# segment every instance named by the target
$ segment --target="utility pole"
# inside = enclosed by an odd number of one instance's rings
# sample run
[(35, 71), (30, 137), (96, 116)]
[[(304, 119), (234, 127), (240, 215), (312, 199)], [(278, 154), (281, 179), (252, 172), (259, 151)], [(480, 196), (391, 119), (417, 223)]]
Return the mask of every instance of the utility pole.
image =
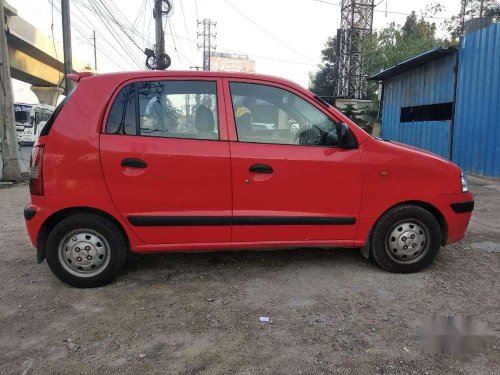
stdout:
[(198, 26), (202, 25), (202, 33), (197, 33), (197, 37), (203, 36), (202, 44), (197, 47), (203, 49), (203, 70), (210, 70), (210, 57), (212, 50), (215, 50), (216, 46), (212, 45), (212, 38), (215, 40), (216, 34), (211, 32), (216, 28), (216, 22), (212, 22), (210, 19), (206, 18), (202, 20), (204, 21), (198, 22)]
[(0, 53), (1, 59), (0, 64), (0, 150), (3, 162), (2, 167), (2, 178), (7, 181), (17, 181), (21, 180), (21, 172), (20, 157), (15, 126), (12, 89), (10, 69), (10, 60), (7, 43), (4, 7), (4, 0), (0, 0)]
[(94, 70), (97, 71), (97, 57), (96, 40), (96, 34), (94, 29), (93, 34), (93, 38), (94, 56)]
[(337, 96), (346, 98), (357, 99), (366, 99), (367, 94), (366, 87), (366, 80), (361, 51), (361, 41), (368, 36), (372, 34), (373, 24), (374, 0), (341, 0), (341, 28), (337, 38), (337, 42), (339, 46), (339, 61), (338, 66), (339, 78), (337, 90)]
[(67, 76), (73, 72), (72, 65), (71, 33), (70, 12), (70, 7), (69, 0), (61, 0), (62, 27), (63, 39), (64, 64), (65, 80), (65, 95), (68, 95), (71, 91), (73, 87), (73, 83)]
[(163, 16), (168, 16), (171, 10), (171, 5), (170, 0), (154, 0), (153, 16), (155, 20), (155, 46), (154, 51), (148, 48), (145, 49), (146, 59), (146, 66), (152, 70), (166, 70), (171, 64), (171, 60), (168, 54), (165, 53), (165, 43), (163, 25)]

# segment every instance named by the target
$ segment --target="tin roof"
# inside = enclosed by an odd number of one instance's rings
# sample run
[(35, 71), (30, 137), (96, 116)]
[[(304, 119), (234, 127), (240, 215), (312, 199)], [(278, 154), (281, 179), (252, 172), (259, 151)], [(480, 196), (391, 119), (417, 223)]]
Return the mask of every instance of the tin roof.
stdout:
[(456, 52), (456, 48), (452, 47), (447, 48), (443, 48), (439, 47), (416, 56), (409, 59), (391, 67), (372, 76), (368, 77), (368, 80), (383, 80), (404, 72), (427, 63), (431, 61), (439, 58), (443, 56), (451, 54)]

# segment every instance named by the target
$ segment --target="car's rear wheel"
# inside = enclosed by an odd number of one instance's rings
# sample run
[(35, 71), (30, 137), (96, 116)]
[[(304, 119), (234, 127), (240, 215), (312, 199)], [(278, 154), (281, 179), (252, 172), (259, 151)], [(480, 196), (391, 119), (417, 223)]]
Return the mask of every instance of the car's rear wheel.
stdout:
[(391, 272), (407, 273), (419, 271), (432, 263), (439, 252), (442, 234), (438, 221), (430, 212), (421, 207), (413, 205), (400, 205), (391, 209), (380, 218), (373, 229), (370, 241), (370, 252), (375, 262), (382, 268)]
[(54, 274), (67, 284), (77, 287), (94, 287), (107, 284), (118, 274), (125, 262), (128, 252), (127, 243), (121, 230), (113, 221), (95, 214), (77, 214), (65, 218), (57, 224), (49, 234), (46, 245), (46, 256), (49, 266)]

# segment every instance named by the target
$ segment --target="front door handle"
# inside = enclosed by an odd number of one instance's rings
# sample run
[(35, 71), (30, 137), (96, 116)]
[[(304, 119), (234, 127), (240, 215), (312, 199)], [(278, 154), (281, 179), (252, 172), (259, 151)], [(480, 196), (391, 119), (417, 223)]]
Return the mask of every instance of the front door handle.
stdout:
[(264, 164), (253, 164), (255, 165), (251, 165), (249, 169), (250, 172), (259, 173), (266, 173), (268, 174), (273, 173), (273, 169), (271, 166)]
[(121, 166), (125, 167), (140, 168), (145, 168), (147, 167), (147, 163), (144, 160), (135, 158), (125, 158), (127, 159), (123, 159), (121, 163)]

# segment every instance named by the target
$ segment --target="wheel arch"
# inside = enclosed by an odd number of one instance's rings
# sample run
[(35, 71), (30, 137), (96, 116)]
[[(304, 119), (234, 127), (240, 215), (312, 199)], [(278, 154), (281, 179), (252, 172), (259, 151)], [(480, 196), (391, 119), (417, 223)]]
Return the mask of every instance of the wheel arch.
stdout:
[(445, 245), (447, 241), (448, 235), (448, 225), (444, 216), (438, 208), (428, 202), (415, 200), (411, 200), (407, 201), (403, 201), (393, 205), (388, 208), (378, 216), (370, 230), (368, 234), (366, 245), (363, 249), (363, 255), (368, 258), (372, 256), (369, 252), (369, 246), (373, 229), (382, 217), (384, 215), (389, 211), (396, 207), (403, 205), (412, 205), (420, 207), (428, 211), (435, 217), (438, 222), (442, 234), (442, 238), (441, 245)]
[(87, 213), (101, 216), (108, 219), (116, 224), (122, 233), (127, 243), (130, 252), (130, 241), (126, 232), (122, 224), (112, 215), (105, 211), (91, 207), (80, 206), (62, 209), (54, 213), (46, 219), (42, 225), (37, 237), (37, 247), (41, 253), (43, 259), (45, 256), (45, 245), (48, 237), (53, 228), (62, 220), (67, 217), (77, 214)]

